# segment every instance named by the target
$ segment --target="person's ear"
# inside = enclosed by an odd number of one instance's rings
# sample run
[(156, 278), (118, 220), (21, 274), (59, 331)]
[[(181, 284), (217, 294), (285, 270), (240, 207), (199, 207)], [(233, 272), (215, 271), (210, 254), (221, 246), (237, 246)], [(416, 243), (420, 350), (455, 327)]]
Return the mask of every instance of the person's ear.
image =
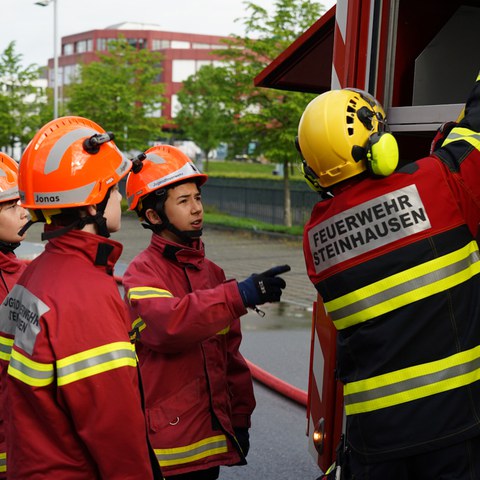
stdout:
[(87, 206), (86, 207), (86, 211), (87, 215), (91, 216), (95, 216), (97, 212), (97, 208), (96, 205), (89, 205)]
[(150, 208), (146, 210), (145, 215), (146, 220), (152, 225), (161, 224), (162, 222), (161, 218), (155, 210), (151, 208)]

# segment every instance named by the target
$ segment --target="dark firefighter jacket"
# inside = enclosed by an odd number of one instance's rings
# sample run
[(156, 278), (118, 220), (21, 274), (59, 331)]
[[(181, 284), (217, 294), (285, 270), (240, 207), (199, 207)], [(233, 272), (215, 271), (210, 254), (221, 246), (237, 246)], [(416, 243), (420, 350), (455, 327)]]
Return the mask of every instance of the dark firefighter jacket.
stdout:
[(335, 197), (317, 204), (305, 229), (304, 250), (308, 273), (337, 329), (338, 376), (343, 383), (347, 425), (346, 435), (351, 448), (368, 460), (375, 461), (415, 454), (449, 445), (480, 434), (480, 256), (476, 238), (480, 217), (480, 84), (478, 80), (466, 106), (465, 117), (447, 136), (432, 155), (407, 165), (391, 176), (382, 179), (369, 177), (359, 181), (348, 182), (335, 193)]
[(2, 371), (8, 368), (6, 413), (7, 455), (9, 479), (36, 479), (53, 478), (74, 480), (113, 479), (153, 479), (148, 447), (145, 420), (142, 409), (134, 347), (129, 338), (129, 315), (112, 274), (112, 269), (122, 250), (121, 244), (90, 233), (73, 231), (48, 241), (44, 252), (29, 265), (0, 308), (0, 332), (5, 339), (14, 335), (9, 364), (1, 358)]
[[(10, 291), (18, 280), (22, 273), (26, 267), (25, 263), (19, 260), (13, 252), (4, 252), (0, 250), (0, 297), (2, 301)], [(3, 421), (4, 408), (0, 406), (0, 480), (6, 478), (6, 456), (5, 435)], [(3, 337), (0, 333), (0, 359), (8, 360), (11, 347), (11, 339)], [(0, 382), (0, 405), (5, 403), (4, 388)]]
[(203, 244), (200, 240), (191, 248), (170, 242), (153, 233), (150, 245), (131, 262), (124, 276), (125, 290), (140, 339), (137, 349), (142, 373), (150, 438), (164, 475), (175, 475), (222, 465), (231, 465), (244, 461), (234, 438), (234, 428), (248, 428), (255, 404), (251, 374), (239, 350), (241, 334), (239, 317), (246, 313), (236, 281), (226, 281), (223, 270), (205, 257)]

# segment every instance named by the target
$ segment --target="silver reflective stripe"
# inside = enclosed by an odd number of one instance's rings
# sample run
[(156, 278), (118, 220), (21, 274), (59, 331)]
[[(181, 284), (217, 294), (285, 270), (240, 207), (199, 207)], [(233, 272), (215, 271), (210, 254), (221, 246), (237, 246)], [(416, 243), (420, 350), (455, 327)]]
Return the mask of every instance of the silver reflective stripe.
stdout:
[(171, 298), (173, 297), (172, 293), (166, 290), (154, 288), (144, 287), (134, 287), (129, 290), (128, 295), (128, 300), (134, 299), (157, 298), (161, 297), (162, 298)]
[(72, 204), (77, 203), (83, 203), (88, 197), (95, 187), (98, 182), (92, 182), (90, 184), (73, 189), (64, 191), (50, 192), (34, 192), (34, 198), (37, 205), (53, 206), (58, 205), (62, 205), (68, 203)]
[(175, 181), (179, 181), (186, 177), (190, 177), (198, 172), (191, 162), (186, 162), (181, 168), (170, 174), (160, 178), (153, 181), (148, 184), (148, 189), (153, 190), (162, 187), (162, 185), (171, 183)]
[(337, 320), (352, 315), (381, 303), (385, 302), (404, 294), (409, 293), (438, 281), (449, 277), (468, 268), (472, 265), (480, 260), (480, 256), (478, 251), (474, 251), (467, 257), (455, 263), (404, 282), (400, 284), (366, 297), (360, 298), (342, 308), (329, 312), (332, 319)]
[(212, 437), (190, 445), (182, 447), (165, 449), (155, 449), (156, 456), (161, 466), (182, 464), (195, 461), (201, 458), (205, 458), (216, 454), (228, 451), (227, 441), (225, 435), (221, 435)]
[(5, 200), (16, 198), (14, 197), (19, 197), (19, 192), (18, 187), (14, 187), (4, 191), (0, 192), (0, 202), (7, 201)]
[[(9, 374), (11, 375), (10, 369), (14, 369), (22, 374), (22, 376), (28, 377), (28, 378), (40, 381), (42, 385), (52, 383), (53, 379), (53, 366), (48, 364), (39, 364), (35, 362), (31, 362), (29, 366), (25, 363), (16, 358), (16, 353), (11, 356), (9, 367)], [(34, 368), (33, 364), (34, 365), (42, 365), (42, 369), (38, 368)], [(17, 374), (13, 376), (18, 377)], [(26, 357), (20, 356), (22, 357), (26, 359)]]
[(100, 365), (119, 359), (126, 358), (135, 359), (135, 352), (130, 349), (125, 348), (125, 349), (111, 351), (84, 359), (78, 361), (62, 367), (57, 367), (58, 377), (60, 378)]
[(473, 372), (480, 368), (480, 359), (478, 358), (471, 362), (459, 365), (456, 365), (441, 371), (417, 377), (404, 380), (400, 382), (383, 386), (366, 391), (347, 395), (345, 403), (350, 404), (368, 401), (396, 394), (417, 388), (435, 384), (439, 382), (447, 380)]
[(161, 156), (156, 153), (151, 152), (146, 155), (147, 159), (157, 164), (162, 164), (166, 163), (166, 160)]
[(83, 138), (92, 136), (92, 135), (101, 133), (87, 127), (82, 127), (71, 131), (62, 136), (55, 144), (49, 153), (44, 168), (44, 173), (48, 174), (58, 169), (61, 161), (67, 149), (75, 142)]
[(0, 359), (6, 360), (8, 362), (10, 359), (11, 352), (13, 344), (13, 338), (8, 338), (1, 336), (0, 337)]

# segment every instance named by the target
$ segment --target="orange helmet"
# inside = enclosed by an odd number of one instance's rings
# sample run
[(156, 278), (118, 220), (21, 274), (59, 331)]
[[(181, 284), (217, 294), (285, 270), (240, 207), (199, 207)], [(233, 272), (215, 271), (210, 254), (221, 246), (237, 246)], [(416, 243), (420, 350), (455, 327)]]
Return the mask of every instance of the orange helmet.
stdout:
[(132, 171), (127, 177), (126, 192), (129, 210), (134, 210), (139, 206), (141, 199), (151, 192), (177, 183), (186, 180), (191, 179), (197, 182), (199, 186), (203, 185), (209, 176), (201, 173), (187, 155), (177, 148), (169, 145), (159, 145), (148, 149), (145, 153), (146, 156), (138, 170), (134, 164)]
[(7, 155), (1, 152), (0, 153), (0, 202), (4, 202), (19, 199), (18, 182), (18, 166), (17, 162)]
[(67, 116), (50, 121), (37, 132), (23, 153), (19, 169), (19, 190), (22, 207), (32, 209), (57, 209), (98, 204), (104, 200), (110, 188), (119, 182), (131, 170), (131, 163), (122, 153), (113, 142), (113, 134), (107, 132), (97, 124), (85, 118), (73, 116)]

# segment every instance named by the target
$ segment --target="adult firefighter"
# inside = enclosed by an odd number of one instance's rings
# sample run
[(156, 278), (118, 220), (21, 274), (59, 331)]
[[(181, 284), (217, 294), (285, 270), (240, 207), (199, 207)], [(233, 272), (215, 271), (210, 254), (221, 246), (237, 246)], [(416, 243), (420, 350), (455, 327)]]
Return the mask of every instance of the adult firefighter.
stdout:
[[(26, 223), (28, 219), (27, 211), (19, 205), (18, 178), (18, 164), (6, 154), (0, 152), (0, 297), (2, 301), (17, 281), (27, 265), (17, 258), (14, 252), (26, 235), (19, 235), (18, 233)], [(6, 479), (6, 451), (3, 421), (3, 408), (0, 408), (0, 480)], [(4, 349), (10, 343), (11, 339), (0, 336), (0, 359), (4, 354)], [(5, 389), (1, 386), (0, 405), (3, 405)], [(6, 373), (2, 373), (2, 377), (6, 378)]]
[(64, 117), (49, 122), (38, 131), (25, 150), (19, 167), (19, 188), (22, 205), (30, 210), (33, 221), (46, 222), (43, 238), (48, 240), (44, 252), (29, 265), (0, 308), (0, 332), (15, 338), (2, 349), (2, 369), (8, 369), (6, 412), (7, 453), (9, 478), (66, 478), (70, 480), (162, 478), (160, 474), (154, 475), (152, 468), (158, 469), (158, 464), (151, 462), (140, 392), (134, 346), (129, 339), (129, 315), (112, 275), (113, 267), (122, 250), (122, 245), (106, 237), (120, 228), (121, 198), (117, 184), (130, 170), (132, 163), (125, 158), (112, 141), (113, 136), (92, 121), (79, 117)]
[(203, 212), (200, 189), (207, 179), (180, 149), (167, 145), (149, 148), (137, 161), (127, 179), (127, 196), (130, 210), (135, 210), (145, 226), (153, 231), (150, 245), (133, 260), (124, 275), (124, 286), (140, 338), (138, 352), (144, 385), (149, 434), (158, 460), (167, 479), (210, 480), (218, 478), (220, 465), (244, 464), (249, 447), (250, 418), (255, 406), (251, 374), (239, 350), (241, 340), (240, 317), (246, 313), (246, 306), (254, 307), (266, 302), (279, 301), (285, 284), (284, 280), (276, 275), (289, 270), (289, 266), (277, 267), (239, 283), (234, 280), (226, 281), (223, 270), (206, 257), (202, 240)]
[(480, 76), (467, 100), (464, 118), (457, 124), (449, 124), (439, 131), (429, 156), (395, 170), (398, 158), (396, 143), (388, 128), (383, 108), (367, 93), (350, 89), (329, 91), (315, 98), (306, 108), (299, 123), (297, 143), (304, 159), (304, 172), (310, 184), (323, 194), (324, 200), (315, 205), (304, 232), (304, 253), (309, 276), (318, 291), (337, 330), (337, 373), (344, 386), (346, 422), (346, 459), (343, 478), (368, 479), (480, 479), (480, 380), (478, 367), (480, 355), (480, 258), (476, 239), (480, 213)]

